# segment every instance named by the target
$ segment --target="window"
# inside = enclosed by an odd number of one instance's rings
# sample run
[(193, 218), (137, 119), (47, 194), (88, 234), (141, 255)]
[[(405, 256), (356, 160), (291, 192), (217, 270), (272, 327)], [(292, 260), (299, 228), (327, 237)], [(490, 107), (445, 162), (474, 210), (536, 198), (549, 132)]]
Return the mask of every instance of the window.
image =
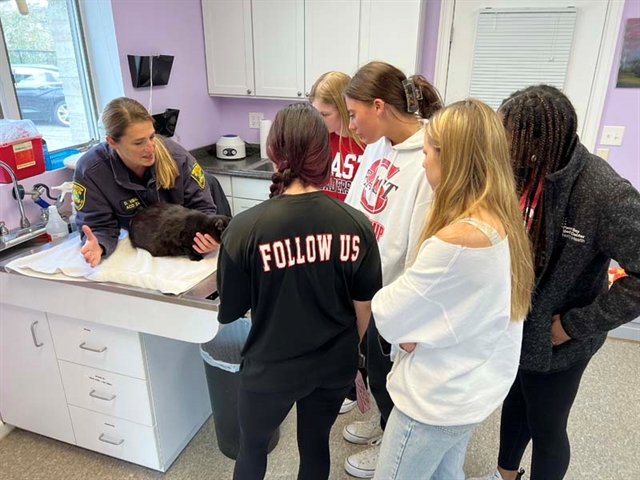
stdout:
[(96, 108), (87, 65), (84, 41), (79, 17), (77, 0), (27, 0), (28, 15), (19, 13), (15, 0), (0, 0), (0, 72), (2, 76), (0, 83), (0, 105), (3, 118), (23, 118), (32, 120), (47, 143), (50, 151), (94, 143), (98, 137)]
[(508, 9), (487, 8), (479, 12), (470, 91), (470, 96), (481, 99), (494, 108), (498, 108), (502, 100), (515, 91), (533, 84), (544, 83), (562, 89), (565, 82), (575, 28), (577, 11), (574, 7), (553, 9), (518, 8)]

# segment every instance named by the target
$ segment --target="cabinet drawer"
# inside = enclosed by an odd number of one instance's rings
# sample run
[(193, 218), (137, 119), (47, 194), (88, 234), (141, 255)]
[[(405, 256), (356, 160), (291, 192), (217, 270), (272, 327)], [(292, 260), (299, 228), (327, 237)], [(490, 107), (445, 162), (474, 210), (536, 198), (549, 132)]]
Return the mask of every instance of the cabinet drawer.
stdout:
[(93, 412), (70, 405), (69, 409), (76, 437), (77, 445), (95, 451), (124, 460), (158, 470), (160, 466), (155, 428)]
[(235, 197), (232, 199), (233, 209), (234, 216), (262, 202), (261, 200), (254, 200), (250, 199), (238, 198)]
[(222, 175), (216, 174), (214, 175), (219, 182), (224, 192), (227, 197), (231, 197), (232, 196), (232, 192), (231, 177), (227, 175)]
[(60, 360), (59, 365), (68, 404), (97, 412), (151, 426), (155, 425), (146, 381)]
[(146, 372), (144, 364), (139, 333), (92, 323), (47, 313), (58, 359), (139, 378), (146, 379)]
[[(238, 177), (233, 177), (232, 180), (233, 195), (234, 199), (237, 197), (256, 200), (266, 200), (269, 198), (271, 181), (258, 179)], [(235, 211), (236, 215), (240, 211)]]

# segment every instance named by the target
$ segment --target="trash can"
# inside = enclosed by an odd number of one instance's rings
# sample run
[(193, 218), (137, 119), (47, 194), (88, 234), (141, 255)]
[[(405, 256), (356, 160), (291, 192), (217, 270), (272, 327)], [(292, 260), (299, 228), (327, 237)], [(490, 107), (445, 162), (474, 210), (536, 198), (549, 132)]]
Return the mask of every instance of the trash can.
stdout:
[[(205, 364), (205, 369), (217, 440), (220, 451), (228, 457), (235, 460), (238, 456), (240, 433), (238, 414), (238, 396), (240, 381), (240, 366), (242, 359), (241, 352), (249, 332), (251, 324), (249, 319), (240, 319), (223, 327), (214, 339), (207, 343), (201, 344), (200, 352)], [(274, 433), (268, 448), (269, 453), (276, 447), (279, 440), (279, 427)]]

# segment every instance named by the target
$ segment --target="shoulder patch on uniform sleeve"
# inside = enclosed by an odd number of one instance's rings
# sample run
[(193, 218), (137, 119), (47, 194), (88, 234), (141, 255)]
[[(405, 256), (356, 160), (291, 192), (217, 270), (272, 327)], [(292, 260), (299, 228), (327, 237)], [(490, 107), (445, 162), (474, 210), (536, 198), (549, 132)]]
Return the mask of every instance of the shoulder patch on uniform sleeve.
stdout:
[(85, 203), (86, 189), (83, 185), (78, 182), (74, 181), (73, 183), (72, 198), (76, 210), (82, 210)]
[(196, 162), (195, 162), (192, 168), (191, 173), (191, 177), (194, 179), (201, 189), (204, 189), (206, 184), (206, 180), (204, 174), (204, 173), (200, 165)]

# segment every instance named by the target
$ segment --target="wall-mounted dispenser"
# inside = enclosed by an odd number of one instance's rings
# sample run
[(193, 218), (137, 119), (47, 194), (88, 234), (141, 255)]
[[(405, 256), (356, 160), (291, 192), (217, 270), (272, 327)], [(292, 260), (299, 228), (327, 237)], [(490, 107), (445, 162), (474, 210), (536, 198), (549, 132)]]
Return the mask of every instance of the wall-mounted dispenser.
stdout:
[(137, 55), (127, 55), (133, 87), (138, 88), (167, 85), (168, 84), (174, 58), (174, 56), (168, 55), (141, 56)]
[(154, 122), (155, 130), (157, 134), (167, 137), (172, 137), (175, 133), (176, 126), (180, 109), (171, 109), (167, 108), (164, 113), (152, 115)]

